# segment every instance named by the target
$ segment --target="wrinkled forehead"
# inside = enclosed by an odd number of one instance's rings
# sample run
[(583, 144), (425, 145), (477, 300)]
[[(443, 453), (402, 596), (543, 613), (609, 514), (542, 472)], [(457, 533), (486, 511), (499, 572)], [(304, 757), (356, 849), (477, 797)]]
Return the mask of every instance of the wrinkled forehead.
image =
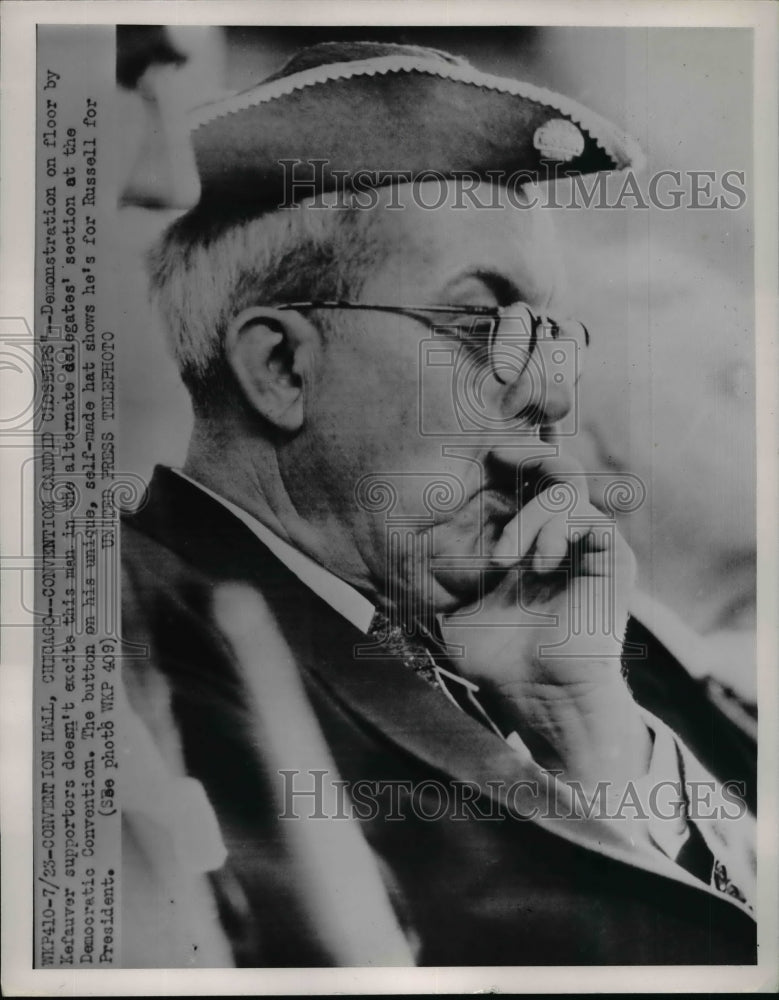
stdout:
[(551, 212), (523, 188), (511, 189), (484, 181), (455, 181), (442, 179), (380, 191), (377, 222), (378, 236), (382, 244), (385, 280), (390, 273), (390, 279), (432, 294), (446, 286), (459, 275), (490, 274), (518, 288), (523, 298), (545, 302), (550, 298), (561, 279)]

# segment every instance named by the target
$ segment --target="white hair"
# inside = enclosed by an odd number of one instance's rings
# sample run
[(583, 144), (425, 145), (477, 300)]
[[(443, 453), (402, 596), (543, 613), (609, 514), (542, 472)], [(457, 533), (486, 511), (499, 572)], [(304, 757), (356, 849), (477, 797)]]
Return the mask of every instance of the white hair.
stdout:
[[(180, 374), (190, 393), (196, 413), (209, 413), (232, 397), (234, 383), (224, 357), (223, 344), (228, 323), (238, 312), (253, 305), (271, 305), (287, 301), (352, 297), (358, 293), (371, 267), (375, 266), (379, 244), (374, 238), (370, 218), (378, 213), (351, 208), (302, 208), (278, 210), (254, 218), (233, 220), (196, 209), (174, 222), (148, 256), (152, 298), (160, 311)], [(322, 325), (327, 333), (328, 317), (325, 313)]]

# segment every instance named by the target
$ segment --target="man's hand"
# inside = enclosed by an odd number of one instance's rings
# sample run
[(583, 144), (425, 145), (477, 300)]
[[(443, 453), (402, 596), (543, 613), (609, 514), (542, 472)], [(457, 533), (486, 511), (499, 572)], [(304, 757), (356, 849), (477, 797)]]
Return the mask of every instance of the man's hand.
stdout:
[(528, 503), (505, 529), (492, 558), (496, 569), (488, 571), (483, 601), (448, 618), (441, 624), (446, 643), (463, 647), (464, 656), (455, 660), (459, 672), (480, 685), (484, 703), (505, 733), (516, 730), (541, 766), (562, 771), (563, 780), (579, 780), (589, 787), (604, 779), (621, 786), (647, 772), (652, 741), (621, 674), (620, 655), (635, 575), (635, 559), (611, 520), (588, 504), (577, 508), (575, 521), (569, 513), (551, 514), (543, 494)]

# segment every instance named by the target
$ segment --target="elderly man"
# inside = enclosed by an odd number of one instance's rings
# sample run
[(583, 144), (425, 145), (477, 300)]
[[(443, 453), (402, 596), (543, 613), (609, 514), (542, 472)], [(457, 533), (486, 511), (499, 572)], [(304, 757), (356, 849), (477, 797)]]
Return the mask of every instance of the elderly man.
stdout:
[(146, 504), (123, 525), (124, 617), (128, 711), (125, 789), (125, 963), (150, 965), (497, 964), (751, 963), (755, 958), (751, 821), (720, 756), (698, 763), (714, 742), (700, 721), (722, 723), (721, 743), (738, 742), (725, 721), (692, 704), (693, 723), (651, 687), (668, 654), (625, 635), (634, 568), (610, 514), (589, 504), (585, 476), (558, 445), (576, 430), (578, 378), (591, 334), (565, 300), (549, 212), (527, 186), (552, 164), (559, 175), (625, 168), (634, 150), (610, 125), (567, 99), (515, 81), (488, 77), (445, 52), (367, 43), (314, 46), (255, 89), (205, 108), (193, 138), (203, 194), (198, 205), (172, 226), (152, 255), (152, 282), (196, 417), (185, 468), (156, 470)]

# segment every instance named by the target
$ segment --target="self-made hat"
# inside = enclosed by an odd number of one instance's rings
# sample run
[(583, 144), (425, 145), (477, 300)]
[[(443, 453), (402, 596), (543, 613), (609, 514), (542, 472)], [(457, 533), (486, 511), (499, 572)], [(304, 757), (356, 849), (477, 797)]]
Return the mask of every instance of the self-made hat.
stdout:
[(202, 189), (201, 206), (241, 206), (242, 210), (259, 212), (336, 190), (367, 189), (398, 181), (418, 181), (430, 174), (449, 177), (464, 173), (512, 183), (628, 168), (642, 158), (636, 144), (607, 121), (568, 98), (518, 80), (484, 74), (462, 59), (437, 50), (406, 45), (364, 42), (320, 44), (300, 51), (280, 71), (250, 89), (202, 107), (194, 114), (193, 141)]

